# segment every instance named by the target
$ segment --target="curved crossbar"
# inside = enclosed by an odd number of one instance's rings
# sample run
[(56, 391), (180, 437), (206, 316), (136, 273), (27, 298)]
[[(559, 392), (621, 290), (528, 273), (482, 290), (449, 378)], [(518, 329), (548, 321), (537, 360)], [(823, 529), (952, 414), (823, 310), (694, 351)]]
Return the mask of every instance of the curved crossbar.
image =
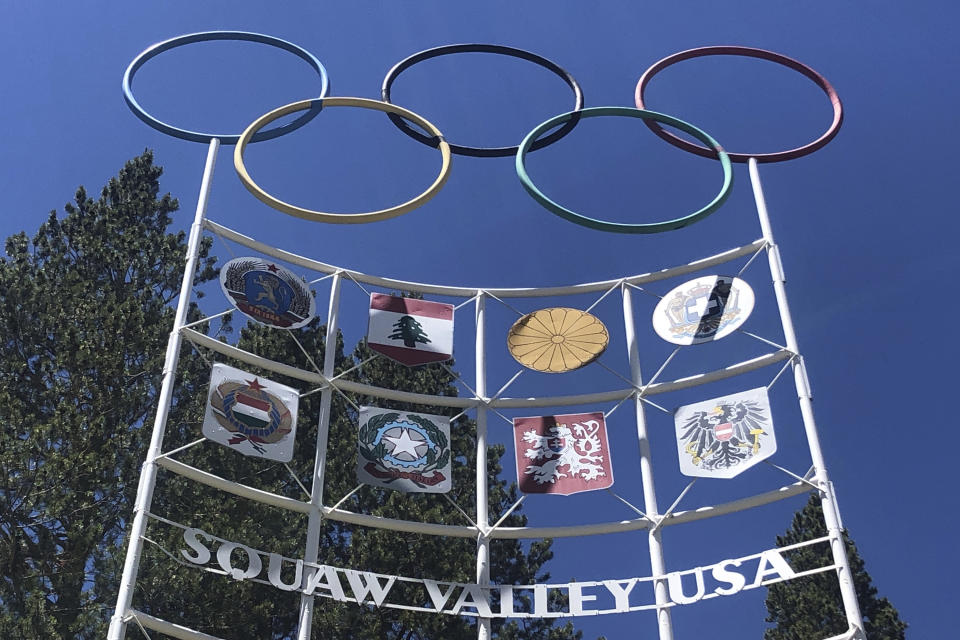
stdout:
[(167, 621), (136, 610), (129, 610), (128, 619), (136, 620), (142, 627), (161, 633), (167, 636), (181, 640), (225, 640), (221, 638), (201, 632), (179, 625)]
[(753, 254), (766, 244), (762, 239), (699, 260), (654, 272), (595, 282), (553, 287), (507, 288), (464, 286), (449, 286), (400, 280), (365, 274), (359, 271), (338, 267), (272, 247), (207, 219), (203, 222), (206, 229), (226, 239), (263, 254), (288, 263), (326, 274), (340, 273), (358, 282), (395, 290), (412, 291), (419, 293), (471, 298), (482, 292), (501, 298), (544, 297), (607, 291), (618, 283), (640, 285), (691, 273)]
[[(229, 480), (167, 457), (160, 457), (156, 463), (172, 472), (200, 483), (240, 497), (301, 513), (309, 513), (313, 507), (309, 503), (281, 496)], [(650, 528), (651, 522), (645, 518), (587, 524), (538, 527), (499, 527), (487, 533), (491, 539), (534, 539), (588, 536), (641, 530)], [(439, 536), (474, 538), (481, 533), (476, 526), (450, 525), (403, 520), (322, 507), (323, 517), (333, 520), (373, 528)], [(662, 521), (662, 527), (695, 521), (732, 513), (782, 500), (810, 491), (809, 483), (798, 482), (771, 491), (716, 505), (708, 505), (691, 510), (674, 513)]]
[[(338, 379), (329, 382), (321, 375), (268, 359), (212, 338), (192, 329), (186, 328), (182, 330), (183, 337), (198, 345), (206, 347), (222, 355), (286, 376), (320, 385), (329, 384), (342, 391), (415, 404), (455, 407), (464, 409), (484, 405), (494, 408), (524, 408), (578, 405), (592, 403), (617, 402), (635, 393), (633, 388), (619, 389), (593, 393), (561, 396), (548, 396), (533, 398), (493, 398), (484, 402), (476, 398), (422, 394), (373, 386), (351, 381)], [(785, 348), (767, 354), (731, 365), (725, 368), (664, 382), (655, 383), (645, 386), (643, 392), (644, 397), (697, 386), (743, 374), (790, 358), (794, 354)]]

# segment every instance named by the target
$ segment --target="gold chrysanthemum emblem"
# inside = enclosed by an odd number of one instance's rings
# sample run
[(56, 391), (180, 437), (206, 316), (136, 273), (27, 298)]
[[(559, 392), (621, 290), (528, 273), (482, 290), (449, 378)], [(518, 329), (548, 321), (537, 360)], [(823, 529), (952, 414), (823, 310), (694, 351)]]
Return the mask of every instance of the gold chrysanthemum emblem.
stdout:
[(524, 366), (537, 371), (552, 373), (560, 373), (575, 370), (595, 360), (606, 349), (609, 339), (607, 329), (601, 321), (591, 314), (573, 308), (547, 308), (525, 315), (513, 325), (508, 334), (507, 343), (511, 355)]

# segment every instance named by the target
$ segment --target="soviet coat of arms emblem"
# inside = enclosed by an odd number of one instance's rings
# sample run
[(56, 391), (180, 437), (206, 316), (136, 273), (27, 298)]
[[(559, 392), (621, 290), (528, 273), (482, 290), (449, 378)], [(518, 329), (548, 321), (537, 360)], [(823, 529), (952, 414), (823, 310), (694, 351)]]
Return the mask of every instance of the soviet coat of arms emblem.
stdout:
[(296, 329), (309, 323), (315, 315), (315, 301), (305, 282), (293, 273), (279, 265), (255, 257), (241, 257), (230, 261), (221, 269), (220, 282), (225, 295), (239, 310), (254, 320), (273, 327), (285, 329)]

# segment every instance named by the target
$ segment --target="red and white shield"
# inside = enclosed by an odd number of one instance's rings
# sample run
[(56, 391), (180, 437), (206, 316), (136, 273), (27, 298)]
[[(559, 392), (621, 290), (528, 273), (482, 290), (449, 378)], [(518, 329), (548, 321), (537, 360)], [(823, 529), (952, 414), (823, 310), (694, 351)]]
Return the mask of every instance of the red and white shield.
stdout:
[(730, 440), (733, 435), (734, 431), (732, 424), (728, 422), (726, 423), (719, 424), (714, 427), (715, 437), (721, 442)]
[(514, 419), (514, 429), (518, 484), (523, 493), (552, 493), (564, 495), (607, 488), (614, 484), (603, 412), (590, 413), (518, 418)]

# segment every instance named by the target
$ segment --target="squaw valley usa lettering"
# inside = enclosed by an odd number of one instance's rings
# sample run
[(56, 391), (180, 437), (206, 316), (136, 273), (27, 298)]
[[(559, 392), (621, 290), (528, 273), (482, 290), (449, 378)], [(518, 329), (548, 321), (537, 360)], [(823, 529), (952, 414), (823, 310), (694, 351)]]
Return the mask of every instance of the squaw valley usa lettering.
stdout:
[[(180, 563), (231, 577), (236, 580), (250, 580), (288, 591), (377, 607), (489, 618), (554, 618), (621, 613), (655, 609), (653, 577), (630, 577), (555, 584), (507, 585), (480, 585), (389, 575), (310, 563), (255, 549), (243, 544), (222, 539), (192, 527), (184, 527), (183, 540), (186, 546), (179, 551)], [(725, 559), (711, 565), (670, 573), (665, 576), (671, 606), (688, 604), (835, 569), (834, 563), (799, 572), (790, 565), (791, 552), (812, 545), (829, 545), (828, 536), (785, 547), (772, 549), (736, 559)], [(421, 586), (419, 591), (404, 588), (402, 600), (392, 588), (397, 581)], [(568, 604), (559, 609), (555, 602), (562, 600), (550, 596), (559, 591)], [(525, 601), (533, 604), (525, 607), (520, 604)]]

